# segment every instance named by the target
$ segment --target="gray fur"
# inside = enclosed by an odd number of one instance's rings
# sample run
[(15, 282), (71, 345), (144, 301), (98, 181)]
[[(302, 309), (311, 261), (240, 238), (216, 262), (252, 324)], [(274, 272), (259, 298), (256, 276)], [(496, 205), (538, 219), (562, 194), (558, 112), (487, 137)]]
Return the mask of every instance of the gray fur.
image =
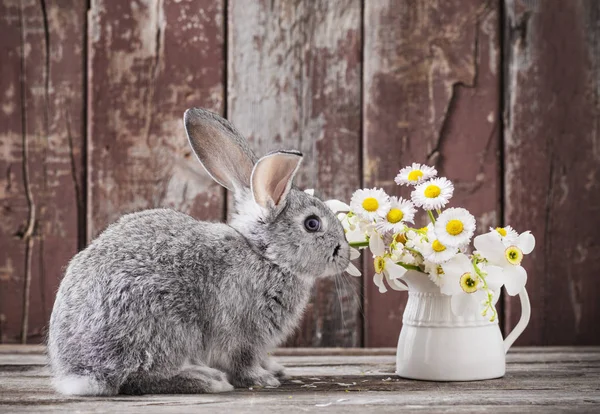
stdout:
[[(268, 358), (267, 352), (282, 342), (297, 326), (315, 278), (342, 273), (349, 263), (349, 248), (339, 221), (321, 200), (292, 187), (280, 208), (266, 209), (255, 204), (247, 183), (236, 182), (235, 201), (237, 212), (230, 225), (198, 221), (188, 215), (168, 209), (149, 210), (126, 215), (110, 226), (84, 250), (71, 260), (60, 286), (50, 321), (48, 350), (55, 386), (61, 393), (84, 395), (113, 395), (119, 393), (192, 393), (229, 391), (233, 386), (278, 385), (284, 369)], [(322, 229), (315, 234), (304, 230), (304, 219), (313, 213), (322, 219)], [(206, 111), (196, 109), (196, 122), (213, 122), (216, 118), (221, 126), (231, 124), (213, 114), (206, 116)], [(195, 136), (199, 140), (212, 138)]]

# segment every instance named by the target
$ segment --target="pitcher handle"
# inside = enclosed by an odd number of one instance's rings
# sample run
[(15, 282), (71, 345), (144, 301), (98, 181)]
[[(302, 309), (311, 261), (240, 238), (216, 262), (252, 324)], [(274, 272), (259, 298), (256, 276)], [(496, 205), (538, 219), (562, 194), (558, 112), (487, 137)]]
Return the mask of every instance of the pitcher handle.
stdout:
[(519, 295), (521, 306), (521, 317), (519, 321), (515, 327), (505, 339), (504, 342), (505, 354), (516, 340), (522, 333), (528, 324), (530, 320), (531, 312), (531, 308), (529, 299), (528, 294), (525, 288), (523, 288)]

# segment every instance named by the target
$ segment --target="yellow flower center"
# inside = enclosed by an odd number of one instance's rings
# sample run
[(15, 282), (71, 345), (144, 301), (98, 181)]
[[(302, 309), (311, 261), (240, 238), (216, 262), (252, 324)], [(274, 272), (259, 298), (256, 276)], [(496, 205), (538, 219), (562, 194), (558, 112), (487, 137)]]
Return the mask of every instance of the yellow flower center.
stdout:
[(509, 246), (505, 251), (505, 256), (508, 262), (514, 265), (520, 265), (521, 262), (523, 258), (523, 254), (520, 248), (519, 248), (515, 246)]
[(420, 170), (412, 170), (408, 175), (408, 181), (412, 181), (416, 182), (417, 181), (424, 175), (422, 171)]
[(396, 223), (402, 220), (404, 215), (404, 214), (400, 209), (396, 208), (393, 208), (388, 212), (387, 217), (387, 221), (391, 223)]
[(498, 227), (495, 229), (502, 237), (506, 237), (507, 233), (507, 232), (504, 228)]
[(376, 256), (374, 260), (374, 264), (375, 272), (379, 274), (382, 273), (385, 267), (385, 262), (383, 257), (379, 256)]
[(463, 224), (460, 220), (454, 219), (453, 220), (449, 220), (446, 226), (446, 231), (451, 235), (455, 236), (461, 234), (463, 231)]
[(362, 207), (367, 211), (372, 212), (376, 211), (379, 207), (379, 203), (377, 199), (373, 197), (368, 197), (366, 198), (365, 198), (362, 204)]
[(442, 252), (446, 250), (446, 247), (437, 240), (436, 240), (432, 243), (432, 247), (435, 252)]
[(470, 294), (470, 293), (474, 293), (477, 289), (479, 282), (478, 280), (473, 278), (471, 274), (472, 273), (467, 272), (462, 275), (460, 279), (460, 285), (463, 291)]
[(424, 193), (425, 197), (430, 198), (435, 198), (439, 196), (441, 192), (441, 190), (439, 186), (432, 184), (431, 184), (425, 188)]
[(395, 240), (399, 243), (406, 244), (407, 240), (405, 234), (397, 234)]

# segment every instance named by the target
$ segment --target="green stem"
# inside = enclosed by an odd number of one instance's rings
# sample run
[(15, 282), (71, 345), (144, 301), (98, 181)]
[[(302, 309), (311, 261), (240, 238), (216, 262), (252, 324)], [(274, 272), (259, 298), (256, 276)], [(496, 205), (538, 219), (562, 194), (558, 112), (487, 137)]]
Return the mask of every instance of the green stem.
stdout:
[(427, 210), (427, 212), (432, 223), (435, 225), (436, 221), (434, 216), (431, 210)]
[(406, 264), (399, 262), (396, 263), (396, 264), (401, 266), (405, 268), (405, 269), (412, 270), (421, 271), (421, 270), (418, 266)]
[(367, 241), (363, 242), (351, 242), (348, 244), (352, 247), (357, 248), (363, 247), (367, 247), (369, 246), (369, 242)]

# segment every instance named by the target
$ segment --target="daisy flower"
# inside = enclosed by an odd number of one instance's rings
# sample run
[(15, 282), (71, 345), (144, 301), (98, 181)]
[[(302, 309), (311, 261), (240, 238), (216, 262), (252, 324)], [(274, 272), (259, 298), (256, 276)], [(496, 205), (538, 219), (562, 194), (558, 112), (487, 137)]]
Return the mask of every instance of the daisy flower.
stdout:
[[(488, 293), (484, 288), (484, 283), (478, 275), (473, 265), (466, 255), (462, 254), (458, 254), (449, 261), (441, 265), (444, 273), (444, 282), (440, 289), (443, 294), (451, 295), (451, 307), (454, 314), (460, 316), (474, 315), (475, 312), (480, 313), (484, 309), (488, 301)], [(502, 269), (495, 266), (486, 266), (487, 275), (485, 277), (487, 283), (499, 284), (502, 277)]]
[(390, 208), (389, 196), (381, 189), (374, 188), (372, 189), (359, 189), (353, 194), (350, 205), (353, 212), (365, 220), (373, 221), (378, 220), (386, 216)]
[(435, 233), (442, 244), (449, 246), (462, 246), (469, 243), (476, 229), (476, 221), (473, 215), (467, 210), (463, 208), (449, 208), (440, 214), (435, 224)]
[(508, 246), (513, 245), (516, 240), (519, 234), (510, 226), (503, 227), (489, 228), (490, 232), (494, 232), (494, 231), (498, 234), (505, 245)]
[(438, 171), (435, 168), (424, 165), (417, 163), (413, 163), (412, 165), (404, 168), (399, 171), (399, 174), (395, 178), (395, 182), (399, 185), (416, 185), (420, 183), (436, 176)]
[(379, 288), (379, 292), (384, 293), (388, 291), (383, 281), (384, 277), (386, 279), (387, 283), (392, 289), (400, 291), (408, 290), (407, 286), (399, 280), (407, 271), (404, 267), (396, 264), (390, 257), (385, 254), (385, 245), (382, 239), (376, 235), (375, 235), (369, 239), (369, 247), (374, 257), (374, 266), (375, 270), (374, 281), (375, 285)]
[(436, 286), (441, 287), (444, 281), (443, 276), (444, 276), (444, 272), (442, 268), (439, 264), (426, 261), (424, 264), (424, 269), (427, 274), (429, 278)]
[(383, 233), (389, 232), (392, 233), (402, 233), (405, 229), (405, 222), (413, 223), (413, 222), (416, 211), (411, 201), (395, 197), (390, 197), (390, 208), (384, 220), (378, 223), (378, 229)]
[(525, 255), (531, 253), (535, 246), (535, 237), (528, 231), (520, 234), (512, 245), (506, 246), (498, 236), (494, 229), (492, 232), (477, 236), (474, 240), (474, 245), (480, 255), (486, 259), (490, 265), (498, 266), (503, 269), (503, 282), (509, 295), (513, 296), (521, 292), (527, 281), (527, 273), (520, 263)]
[(411, 194), (411, 197), (414, 204), (426, 210), (432, 210), (439, 209), (446, 205), (453, 194), (454, 188), (453, 184), (447, 179), (443, 177), (435, 178), (417, 185)]
[(441, 264), (451, 259), (458, 251), (457, 247), (448, 246), (442, 243), (437, 237), (432, 224), (430, 224), (427, 229), (427, 243), (423, 242), (415, 244), (415, 248), (423, 255), (424, 259), (436, 264)]

